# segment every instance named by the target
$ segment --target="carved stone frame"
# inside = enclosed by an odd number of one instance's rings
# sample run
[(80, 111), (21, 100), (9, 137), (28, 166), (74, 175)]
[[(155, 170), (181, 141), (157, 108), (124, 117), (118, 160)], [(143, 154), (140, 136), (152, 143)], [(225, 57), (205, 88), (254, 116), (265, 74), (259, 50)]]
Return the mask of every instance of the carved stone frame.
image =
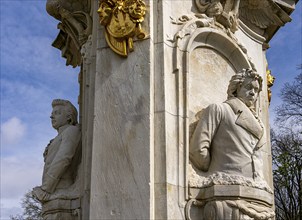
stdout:
[[(188, 168), (189, 162), (189, 128), (190, 124), (189, 119), (189, 111), (190, 101), (189, 97), (190, 91), (189, 92), (190, 63), (190, 55), (196, 48), (205, 47), (216, 51), (223, 55), (232, 64), (236, 71), (242, 70), (244, 68), (254, 68), (254, 65), (248, 56), (244, 47), (237, 42), (235, 38), (230, 37), (225, 31), (215, 27), (210, 27), (210, 25), (206, 25), (199, 27), (200, 23), (200, 19), (192, 19), (185, 23), (178, 33), (175, 36), (176, 40), (175, 44), (174, 59), (174, 73), (177, 74), (178, 108), (178, 118), (179, 138), (178, 143), (183, 143), (183, 146), (179, 145), (179, 153), (180, 157), (180, 161), (184, 161), (184, 166), (183, 168), (180, 162), (179, 169), (179, 182), (184, 184), (185, 188), (184, 191), (186, 200), (189, 201), (189, 194), (188, 177), (189, 172)], [(184, 175), (180, 174), (184, 171)], [(184, 179), (180, 178), (184, 176)], [(179, 201), (180, 203), (185, 201)]]

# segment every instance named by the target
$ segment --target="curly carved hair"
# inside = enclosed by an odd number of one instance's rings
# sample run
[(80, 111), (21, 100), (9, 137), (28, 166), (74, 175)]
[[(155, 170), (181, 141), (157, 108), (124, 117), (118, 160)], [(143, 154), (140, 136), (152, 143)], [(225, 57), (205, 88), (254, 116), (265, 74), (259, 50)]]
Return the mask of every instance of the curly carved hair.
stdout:
[(69, 118), (69, 124), (74, 125), (78, 124), (77, 117), (78, 115), (77, 110), (73, 104), (70, 101), (61, 99), (54, 99), (52, 102), (52, 107), (54, 108), (56, 106), (64, 106), (64, 108)]
[(231, 80), (230, 80), (227, 92), (228, 96), (228, 99), (233, 97), (237, 97), (237, 92), (238, 88), (240, 88), (245, 79), (248, 78), (254, 79), (258, 81), (259, 85), (259, 89), (258, 93), (260, 93), (262, 90), (262, 84), (263, 80), (261, 76), (255, 71), (251, 69), (243, 69), (231, 77)]

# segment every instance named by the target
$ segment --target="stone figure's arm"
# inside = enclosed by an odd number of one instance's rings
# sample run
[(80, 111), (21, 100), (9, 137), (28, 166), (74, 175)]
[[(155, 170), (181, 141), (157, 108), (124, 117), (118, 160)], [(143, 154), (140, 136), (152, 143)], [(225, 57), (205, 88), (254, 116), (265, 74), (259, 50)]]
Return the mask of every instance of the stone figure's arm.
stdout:
[(198, 123), (190, 142), (190, 150), (189, 154), (191, 162), (193, 163), (195, 167), (203, 171), (208, 171), (211, 159), (210, 150), (211, 143), (213, 139), (222, 117), (221, 105), (213, 104), (207, 107)]
[(43, 190), (49, 193), (53, 193), (61, 177), (64, 173), (66, 169), (70, 164), (76, 152), (77, 148), (79, 145), (81, 135), (80, 132), (79, 128), (75, 126), (71, 126), (67, 128), (66, 129), (62, 135), (62, 141), (59, 147), (59, 149), (46, 174), (47, 177), (43, 183), (41, 187)]

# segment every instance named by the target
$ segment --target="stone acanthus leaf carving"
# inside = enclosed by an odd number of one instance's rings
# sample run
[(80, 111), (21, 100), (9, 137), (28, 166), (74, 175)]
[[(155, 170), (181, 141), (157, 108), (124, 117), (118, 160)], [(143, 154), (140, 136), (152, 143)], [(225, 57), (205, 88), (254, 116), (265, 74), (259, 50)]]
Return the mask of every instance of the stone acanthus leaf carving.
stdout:
[(183, 39), (183, 38), (192, 34), (197, 28), (208, 27), (212, 27), (214, 26), (214, 22), (213, 18), (209, 18), (207, 15), (203, 14), (196, 14), (194, 15), (183, 15), (179, 18), (177, 19), (170, 17), (171, 21), (172, 24), (179, 25), (183, 25), (183, 27), (175, 34), (173, 39), (169, 39), (169, 41), (174, 42), (175, 42), (179, 39)]
[(177, 19), (174, 18), (170, 16), (171, 22), (172, 24), (181, 25), (185, 24), (187, 22), (192, 19), (194, 18), (192, 16), (184, 15), (182, 16)]
[(245, 0), (240, 2), (239, 12), (240, 16), (240, 18), (242, 18), (246, 20), (260, 28), (264, 29), (270, 26), (271, 25), (282, 26), (286, 23), (290, 21), (291, 21), (291, 19), (288, 14), (283, 11), (273, 0)]
[(82, 60), (80, 52), (81, 47), (86, 41), (92, 30), (92, 20), (89, 14), (90, 10), (90, 0), (47, 0), (46, 7), (48, 13), (55, 18), (61, 22), (58, 25), (59, 33), (52, 45), (62, 51), (62, 57), (66, 58), (66, 65), (71, 65), (74, 67), (81, 65)]

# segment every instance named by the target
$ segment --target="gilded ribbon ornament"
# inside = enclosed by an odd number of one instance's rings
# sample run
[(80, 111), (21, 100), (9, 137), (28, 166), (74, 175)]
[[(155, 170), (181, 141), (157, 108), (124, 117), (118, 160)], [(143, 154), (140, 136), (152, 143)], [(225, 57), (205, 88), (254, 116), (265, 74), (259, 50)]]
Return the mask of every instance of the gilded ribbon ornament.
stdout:
[(122, 56), (127, 57), (128, 53), (133, 51), (133, 38), (144, 39), (146, 35), (141, 27), (141, 23), (143, 22), (146, 11), (146, 6), (143, 0), (100, 0), (98, 12), (101, 25), (105, 26), (105, 37), (108, 44), (113, 51)]

